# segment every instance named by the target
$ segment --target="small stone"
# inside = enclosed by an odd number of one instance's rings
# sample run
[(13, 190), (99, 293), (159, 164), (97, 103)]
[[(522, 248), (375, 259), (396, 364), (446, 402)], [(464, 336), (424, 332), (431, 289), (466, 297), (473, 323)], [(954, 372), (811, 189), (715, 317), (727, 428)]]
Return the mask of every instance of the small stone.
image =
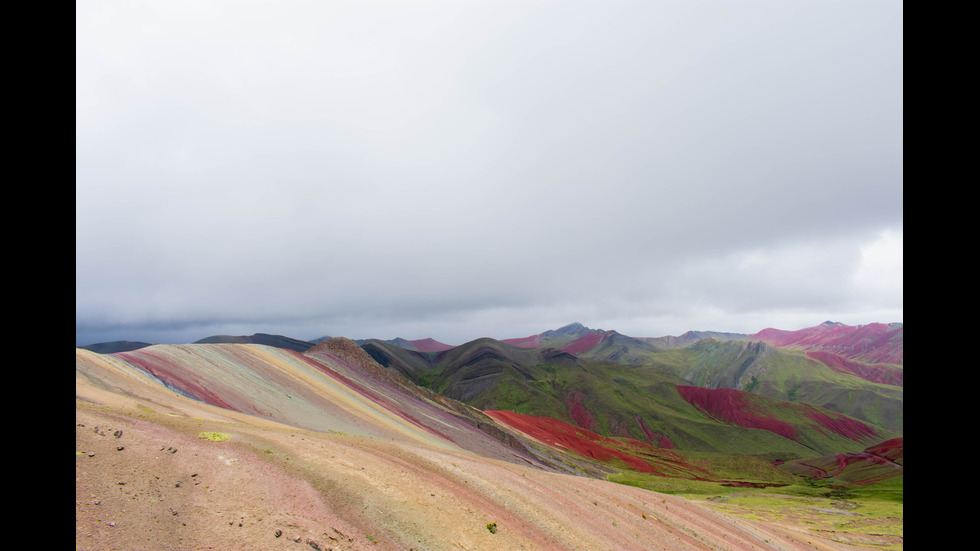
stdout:
[(125, 449), (124, 446), (117, 446), (117, 451), (121, 451)]
[(116, 438), (120, 438), (122, 435), (122, 431), (120, 430), (118, 430), (114, 432), (114, 437)]
[(277, 529), (274, 534), (276, 538), (277, 538), (281, 537), (282, 533), (283, 532), (279, 529)]

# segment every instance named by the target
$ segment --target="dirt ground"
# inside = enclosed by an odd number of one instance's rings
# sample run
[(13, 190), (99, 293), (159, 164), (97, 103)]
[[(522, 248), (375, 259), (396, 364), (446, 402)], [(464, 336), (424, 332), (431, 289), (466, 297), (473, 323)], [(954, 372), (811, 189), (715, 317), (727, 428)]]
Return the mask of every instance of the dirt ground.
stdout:
[[(718, 513), (701, 503), (582, 477), (554, 474), (459, 453), (424, 449), (415, 445), (344, 435), (308, 433), (282, 427), (259, 427), (211, 420), (153, 415), (124, 415), (104, 407), (76, 407), (76, 550), (187, 549), (396, 549), (400, 550), (485, 549), (860, 549), (821, 538), (806, 531), (761, 524)], [(218, 443), (198, 436), (205, 431), (224, 432), (230, 439)]]

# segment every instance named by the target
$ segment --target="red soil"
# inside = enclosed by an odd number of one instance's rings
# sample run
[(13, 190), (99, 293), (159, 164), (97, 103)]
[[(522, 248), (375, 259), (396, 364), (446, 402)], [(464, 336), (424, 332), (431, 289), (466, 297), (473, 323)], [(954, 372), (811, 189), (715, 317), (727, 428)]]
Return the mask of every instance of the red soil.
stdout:
[(654, 432), (647, 428), (643, 420), (637, 414), (633, 417), (640, 427), (649, 442), (662, 449), (674, 449), (674, 444), (667, 436)]
[(839, 454), (838, 455), (793, 462), (789, 471), (799, 473), (804, 473), (818, 479), (834, 477), (856, 485), (866, 485), (900, 475), (903, 471), (903, 438), (899, 437), (870, 447), (860, 452)]
[(884, 364), (870, 364), (847, 359), (832, 353), (824, 351), (807, 351), (807, 356), (817, 360), (839, 373), (851, 374), (872, 382), (899, 386), (903, 386), (903, 370)]
[(595, 347), (607, 337), (608, 332), (601, 332), (597, 331), (585, 335), (566, 345), (561, 348), (563, 351), (575, 355), (580, 354), (589, 350)]
[(890, 459), (892, 461), (899, 461), (903, 460), (904, 452), (904, 437), (899, 437), (880, 443), (865, 450), (871, 453)]
[(569, 414), (578, 426), (590, 431), (596, 430), (598, 423), (593, 414), (586, 409), (582, 402), (583, 398), (581, 394), (573, 394), (565, 398), (565, 403), (569, 410)]
[(688, 386), (677, 386), (678, 390), (683, 398), (689, 403), (700, 409), (710, 416), (721, 421), (747, 428), (753, 428), (766, 430), (790, 439), (796, 439), (796, 433), (792, 426), (787, 423), (760, 414), (759, 409), (751, 402), (748, 394), (737, 390), (724, 388), (716, 389)]
[(513, 346), (521, 348), (536, 348), (541, 346), (541, 335), (533, 335), (527, 337), (506, 339), (502, 339), (501, 342)]
[(122, 352), (114, 355), (146, 371), (161, 381), (169, 388), (184, 395), (214, 406), (235, 411), (240, 410), (220, 398), (205, 386), (203, 381), (194, 379), (184, 369), (177, 365), (172, 365), (170, 358), (160, 355), (154, 354), (152, 350), (142, 349), (135, 352)]
[(854, 419), (842, 416), (834, 418), (815, 410), (806, 414), (809, 418), (817, 422), (822, 426), (842, 436), (855, 440), (860, 440), (863, 438), (877, 435), (875, 431), (863, 423)]
[(903, 327), (890, 328), (887, 324), (873, 323), (859, 326), (833, 325), (822, 325), (795, 331), (787, 331), (772, 329), (765, 329), (751, 336), (777, 347), (791, 347), (814, 351), (821, 350), (828, 351), (843, 357), (873, 363), (903, 364)]
[(609, 445), (620, 445), (617, 441), (604, 437), (593, 432), (552, 418), (530, 416), (508, 411), (486, 411), (485, 413), (497, 421), (520, 431), (546, 444), (573, 451), (587, 457), (605, 462), (619, 459), (638, 471), (658, 474), (652, 466), (643, 460), (613, 448)]

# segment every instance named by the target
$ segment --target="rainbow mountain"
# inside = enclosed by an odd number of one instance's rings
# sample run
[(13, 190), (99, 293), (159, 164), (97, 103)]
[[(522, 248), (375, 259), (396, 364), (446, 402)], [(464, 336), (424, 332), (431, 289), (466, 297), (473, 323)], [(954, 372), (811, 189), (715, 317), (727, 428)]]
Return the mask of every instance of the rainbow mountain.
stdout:
[[(829, 549), (853, 549), (852, 542), (870, 536), (879, 548), (901, 544), (901, 523), (874, 518), (877, 537), (860, 530), (824, 531), (839, 518), (799, 505), (814, 524), (752, 521), (737, 507), (688, 495), (760, 491), (837, 503), (830, 492), (877, 492), (893, 503), (901, 482), (901, 428), (864, 420), (815, 403), (765, 396), (762, 382), (748, 390), (722, 384), (699, 385), (677, 373), (705, 354), (691, 345), (637, 349), (663, 355), (660, 364), (588, 358), (593, 348), (523, 347), (487, 338), (457, 346), (402, 347), (390, 342), (329, 338), (306, 349), (220, 339), (183, 345), (151, 345), (107, 354), (76, 347), (76, 548), (295, 548), (296, 543), (319, 549), (653, 549), (804, 549), (815, 541)], [(877, 452), (887, 442), (888, 467), (875, 471)], [(715, 334), (710, 342), (779, 348), (742, 339), (718, 340)], [(839, 456), (847, 469), (825, 469)], [(785, 353), (816, 362), (802, 349)], [(863, 378), (828, 368), (838, 377)], [(618, 358), (639, 358), (639, 351)]]

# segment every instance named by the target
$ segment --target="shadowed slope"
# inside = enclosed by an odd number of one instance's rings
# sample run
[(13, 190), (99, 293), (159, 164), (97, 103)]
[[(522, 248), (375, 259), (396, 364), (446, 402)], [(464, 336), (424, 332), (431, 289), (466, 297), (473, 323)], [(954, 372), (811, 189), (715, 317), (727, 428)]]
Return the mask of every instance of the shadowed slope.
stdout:
[(152, 345), (151, 343), (128, 341), (113, 341), (81, 346), (79, 348), (102, 354), (108, 354), (118, 352), (137, 350)]
[(303, 352), (311, 348), (315, 344), (309, 342), (279, 335), (273, 335), (261, 333), (257, 333), (250, 336), (241, 336), (217, 335), (198, 340), (193, 344), (217, 344), (221, 343), (230, 344), (257, 344)]

